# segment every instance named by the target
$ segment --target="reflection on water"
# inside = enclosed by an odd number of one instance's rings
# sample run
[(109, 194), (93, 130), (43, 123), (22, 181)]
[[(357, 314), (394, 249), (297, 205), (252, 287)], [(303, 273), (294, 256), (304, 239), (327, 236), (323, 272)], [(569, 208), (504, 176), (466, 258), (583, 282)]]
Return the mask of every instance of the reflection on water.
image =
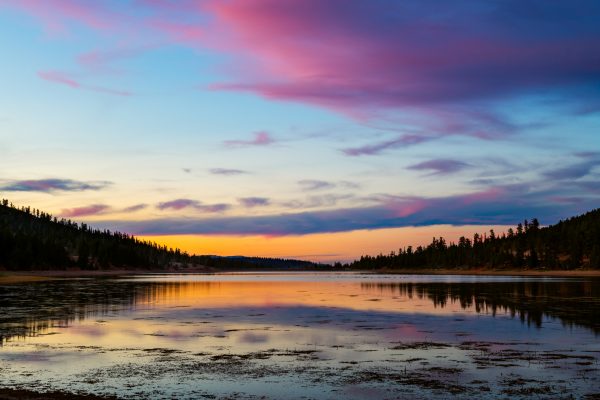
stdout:
[[(0, 286), (0, 344), (12, 336), (27, 337), (52, 325), (68, 325), (74, 321), (150, 307), (156, 308), (183, 303), (204, 308), (243, 306), (252, 305), (263, 307), (271, 304), (284, 304), (338, 307), (369, 310), (439, 312), (444, 313), (446, 308), (467, 310), (494, 315), (501, 313), (516, 316), (526, 324), (541, 327), (545, 317), (558, 318), (566, 325), (578, 325), (600, 333), (600, 280), (525, 280), (465, 282), (408, 282), (404, 281), (386, 282), (397, 277), (381, 277), (375, 282), (362, 282), (298, 281), (293, 274), (288, 281), (286, 275), (279, 275), (280, 280), (272, 280), (274, 275), (267, 275), (265, 280), (239, 280), (239, 276), (224, 281), (173, 281), (171, 277), (108, 280), (84, 279)], [(364, 299), (365, 294), (380, 295), (375, 299)]]
[(600, 355), (600, 281), (589, 279), (550, 279), (503, 277), (395, 276), (312, 274), (157, 275), (108, 279), (76, 279), (0, 286), (0, 386), (66, 390), (102, 394), (114, 394), (127, 398), (196, 398), (204, 396), (326, 398), (397, 397), (399, 393), (414, 398), (446, 398), (449, 394), (471, 398), (536, 395), (540, 398), (556, 398), (559, 391), (580, 396), (600, 391), (598, 382), (587, 377), (599, 373), (598, 362)]
[(414, 283), (410, 282), (394, 283), (362, 283), (361, 287), (366, 290), (385, 292), (410, 298), (429, 299), (434, 306), (444, 308), (449, 302), (460, 304), (461, 309), (473, 309), (478, 313), (508, 313), (512, 316), (518, 316), (522, 322), (541, 328), (544, 317), (558, 318), (566, 325), (577, 325), (588, 328), (600, 334), (600, 282), (591, 280), (572, 281), (537, 281), (454, 283)]

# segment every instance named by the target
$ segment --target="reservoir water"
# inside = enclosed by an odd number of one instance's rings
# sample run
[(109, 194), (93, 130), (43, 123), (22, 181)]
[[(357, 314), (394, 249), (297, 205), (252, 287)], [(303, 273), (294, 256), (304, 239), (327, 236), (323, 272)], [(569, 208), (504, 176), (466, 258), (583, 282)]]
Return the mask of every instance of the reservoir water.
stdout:
[(147, 398), (330, 399), (534, 398), (539, 399), (600, 398), (600, 280), (589, 278), (557, 278), (478, 276), (375, 275), (352, 273), (232, 273), (208, 275), (174, 275), (170, 274), (53, 280), (0, 286), (0, 387), (96, 394), (131, 399)]

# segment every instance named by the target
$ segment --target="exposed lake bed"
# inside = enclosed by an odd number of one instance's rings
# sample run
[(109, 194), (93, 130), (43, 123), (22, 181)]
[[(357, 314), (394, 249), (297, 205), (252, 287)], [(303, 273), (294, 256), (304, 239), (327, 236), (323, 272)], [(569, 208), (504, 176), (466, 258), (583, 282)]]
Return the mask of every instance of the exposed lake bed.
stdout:
[(596, 398), (600, 392), (600, 328), (600, 282), (594, 279), (576, 278), (433, 276), (377, 276), (357, 274), (252, 274), (208, 275), (150, 275), (104, 279), (80, 279), (28, 283), (0, 286), (0, 300), (4, 311), (0, 323), (3, 346), (0, 350), (0, 383), (2, 387), (47, 392), (91, 394), (124, 398), (415, 398)]

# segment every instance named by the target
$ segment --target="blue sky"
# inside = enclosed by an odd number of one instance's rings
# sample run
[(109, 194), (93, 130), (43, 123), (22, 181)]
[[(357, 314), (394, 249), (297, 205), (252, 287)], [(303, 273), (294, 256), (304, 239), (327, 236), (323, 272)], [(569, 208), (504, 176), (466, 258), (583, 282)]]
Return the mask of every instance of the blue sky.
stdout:
[(145, 236), (168, 237), (177, 246), (177, 235), (185, 235), (189, 251), (220, 252), (191, 244), (189, 234), (200, 242), (210, 236), (230, 242), (227, 252), (249, 252), (248, 236), (262, 242), (276, 236), (293, 236), (298, 251), (311, 235), (358, 232), (366, 238), (379, 229), (398, 229), (381, 243), (382, 250), (416, 241), (404, 227), (421, 227), (444, 234), (450, 226), (465, 226), (466, 232), (516, 224), (520, 219), (538, 217), (544, 224), (597, 207), (600, 194), (600, 27), (600, 7), (596, 2), (494, 1), (423, 2), (305, 1), (112, 1), (93, 3), (75, 0), (21, 1), (0, 0), (0, 47), (4, 53), (0, 69), (0, 194), (18, 204), (44, 209), (60, 216)]

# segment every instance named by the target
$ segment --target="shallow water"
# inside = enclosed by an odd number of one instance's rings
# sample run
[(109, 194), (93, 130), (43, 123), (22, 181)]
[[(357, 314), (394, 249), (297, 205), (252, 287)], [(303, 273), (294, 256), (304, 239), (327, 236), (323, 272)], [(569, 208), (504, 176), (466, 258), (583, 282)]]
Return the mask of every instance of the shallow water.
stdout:
[(600, 280), (522, 277), (380, 275), (311, 273), (250, 273), (206, 275), (150, 275), (105, 279), (75, 279), (0, 286), (0, 386), (41, 390), (59, 390), (134, 398), (357, 398), (533, 398), (600, 398)]

